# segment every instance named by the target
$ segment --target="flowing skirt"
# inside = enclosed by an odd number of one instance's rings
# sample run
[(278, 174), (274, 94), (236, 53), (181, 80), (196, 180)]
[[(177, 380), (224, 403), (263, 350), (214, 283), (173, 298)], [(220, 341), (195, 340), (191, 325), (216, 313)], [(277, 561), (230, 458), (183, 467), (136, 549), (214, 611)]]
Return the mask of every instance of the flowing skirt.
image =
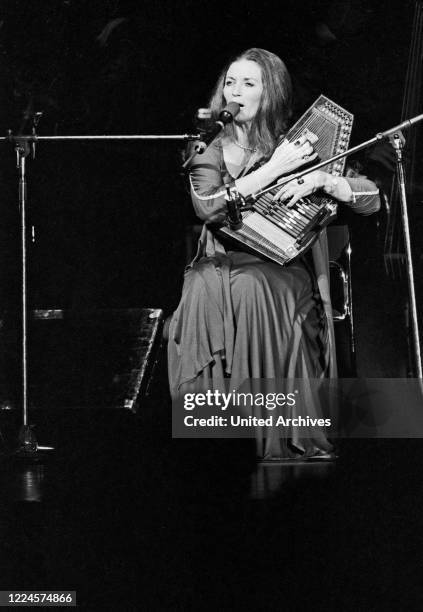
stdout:
[[(172, 318), (169, 330), (168, 355), (169, 382), (172, 398), (188, 392), (193, 393), (224, 388), (229, 379), (229, 389), (237, 389), (246, 381), (252, 379), (302, 379), (321, 378), (325, 376), (324, 350), (325, 332), (325, 319), (314, 279), (307, 266), (300, 260), (283, 267), (244, 252), (230, 251), (224, 256), (204, 257), (187, 270), (180, 303)], [(322, 429), (303, 429), (300, 436), (297, 428), (283, 434), (270, 427), (265, 430), (257, 429), (257, 452), (259, 457), (266, 459), (313, 455), (319, 452), (330, 452), (332, 448)], [(307, 412), (310, 417), (321, 417), (320, 408), (308, 405)]]

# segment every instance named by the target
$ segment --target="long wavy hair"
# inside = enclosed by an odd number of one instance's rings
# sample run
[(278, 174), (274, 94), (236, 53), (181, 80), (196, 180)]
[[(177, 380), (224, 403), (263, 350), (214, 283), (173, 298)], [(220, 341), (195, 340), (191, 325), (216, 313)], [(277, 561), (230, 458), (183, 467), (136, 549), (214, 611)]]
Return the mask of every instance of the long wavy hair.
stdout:
[[(230, 61), (220, 75), (209, 101), (213, 121), (217, 120), (219, 114), (225, 104), (223, 92), (227, 71), (232, 63), (244, 59), (255, 62), (260, 66), (263, 86), (263, 90), (260, 105), (257, 113), (252, 122), (249, 137), (250, 145), (260, 151), (264, 157), (268, 157), (272, 154), (280, 138), (287, 130), (292, 113), (292, 85), (290, 76), (284, 63), (278, 56), (266, 50), (258, 48), (250, 48)], [(225, 126), (225, 134), (233, 139), (233, 124)]]

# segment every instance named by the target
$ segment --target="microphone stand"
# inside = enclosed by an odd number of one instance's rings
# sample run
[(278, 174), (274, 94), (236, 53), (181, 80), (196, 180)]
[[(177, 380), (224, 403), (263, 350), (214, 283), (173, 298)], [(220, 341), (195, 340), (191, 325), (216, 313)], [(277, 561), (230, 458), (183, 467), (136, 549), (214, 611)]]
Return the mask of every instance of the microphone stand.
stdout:
[(182, 141), (201, 140), (201, 134), (163, 135), (115, 135), (59, 136), (38, 136), (35, 130), (42, 113), (35, 113), (33, 120), (32, 134), (13, 136), (12, 131), (8, 130), (8, 136), (0, 137), (0, 141), (7, 141), (13, 143), (16, 156), (19, 177), (18, 190), (18, 199), (20, 215), (21, 261), (21, 365), (22, 387), (22, 423), (18, 434), (19, 445), (14, 457), (36, 461), (41, 458), (39, 451), (54, 450), (52, 446), (39, 446), (33, 429), (29, 423), (28, 414), (28, 310), (27, 267), (28, 263), (26, 241), (26, 218), (27, 196), (26, 161), (31, 149), (34, 160), (36, 143), (40, 141), (108, 141), (112, 140), (143, 141)]
[[(400, 187), (401, 212), (404, 236), (407, 266), (407, 274), (409, 297), (410, 304), (414, 355), (417, 378), (423, 379), (422, 362), (419, 331), (413, 266), (408, 216), (405, 172), (403, 162), (403, 151), (405, 140), (401, 130), (410, 128), (415, 124), (423, 121), (423, 114), (420, 114), (397, 125), (383, 132), (377, 133), (373, 138), (306, 169), (279, 180), (277, 184), (281, 186), (289, 182), (300, 178), (305, 175), (329, 165), (337, 160), (355, 153), (387, 139), (388, 138), (396, 153), (398, 183)], [(246, 199), (247, 205), (244, 209), (251, 208), (251, 204), (256, 200), (254, 195)], [(264, 190), (260, 191), (260, 195), (275, 188), (274, 184)]]
[(36, 441), (34, 433), (28, 423), (28, 388), (27, 365), (27, 326), (28, 322), (27, 311), (27, 259), (26, 236), (26, 198), (27, 192), (26, 169), (26, 159), (29, 153), (29, 142), (18, 138), (15, 141), (15, 150), (17, 158), (17, 165), (19, 176), (18, 195), (19, 199), (21, 242), (21, 319), (22, 327), (21, 331), (22, 335), (21, 339), (22, 379), (22, 414), (23, 420), (19, 435), (20, 446), (17, 452), (18, 455), (33, 455), (38, 449), (38, 445)]
[(411, 316), (413, 344), (415, 358), (418, 378), (422, 378), (422, 368), (420, 342), (418, 324), (418, 316), (415, 291), (414, 286), (414, 274), (412, 256), (407, 204), (405, 171), (403, 161), (403, 152), (405, 141), (401, 131), (389, 136), (389, 140), (396, 153), (396, 164), (397, 174), (400, 196), (401, 212), (403, 223), (404, 240), (406, 256), (407, 274), (411, 312)]

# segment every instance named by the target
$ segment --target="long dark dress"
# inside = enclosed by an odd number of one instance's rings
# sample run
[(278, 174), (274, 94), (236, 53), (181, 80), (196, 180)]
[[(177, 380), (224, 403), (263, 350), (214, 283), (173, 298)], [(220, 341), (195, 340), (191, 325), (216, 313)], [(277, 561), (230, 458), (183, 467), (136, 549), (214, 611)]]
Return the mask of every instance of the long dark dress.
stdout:
[[(227, 249), (206, 223), (200, 238), (197, 256), (186, 271), (181, 301), (172, 318), (169, 331), (168, 360), (170, 391), (174, 398), (188, 392), (198, 392), (223, 388), (229, 379), (229, 389), (237, 389), (248, 379), (302, 378), (307, 379), (336, 375), (332, 322), (330, 316), (330, 307), (325, 236), (313, 247), (314, 271), (302, 260), (294, 261), (284, 267), (251, 254)], [(226, 203), (224, 185), (233, 181), (226, 168), (221, 144), (217, 141), (204, 155), (195, 157), (190, 176), (193, 204), (198, 215), (215, 223), (223, 219)], [(309, 455), (332, 450), (323, 430), (314, 427), (308, 431), (302, 429), (301, 440), (294, 429), (283, 438), (270, 428), (264, 433), (257, 431), (257, 452), (262, 459)], [(378, 206), (376, 187), (368, 180), (360, 190), (369, 201), (365, 213), (373, 212)], [(320, 416), (318, 406), (308, 406), (309, 416)]]

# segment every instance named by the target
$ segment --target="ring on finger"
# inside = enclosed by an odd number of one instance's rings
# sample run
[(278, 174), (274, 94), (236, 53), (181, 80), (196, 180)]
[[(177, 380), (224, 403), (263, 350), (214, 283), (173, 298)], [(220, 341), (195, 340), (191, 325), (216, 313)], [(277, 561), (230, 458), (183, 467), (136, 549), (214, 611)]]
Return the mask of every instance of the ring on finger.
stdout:
[(306, 154), (307, 155), (303, 155), (302, 159), (306, 161), (307, 160), (308, 160), (310, 156)]
[(304, 184), (304, 179), (300, 177), (300, 178), (297, 179), (297, 183), (300, 185)]
[(297, 147), (301, 145), (301, 141), (300, 140), (296, 140), (294, 143), (294, 147), (295, 146)]

